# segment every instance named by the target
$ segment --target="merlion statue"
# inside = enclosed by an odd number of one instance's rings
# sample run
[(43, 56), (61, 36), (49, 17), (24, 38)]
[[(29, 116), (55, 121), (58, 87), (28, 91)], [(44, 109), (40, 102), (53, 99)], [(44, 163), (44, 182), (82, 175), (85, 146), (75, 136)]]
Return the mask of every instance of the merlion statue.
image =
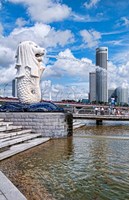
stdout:
[(17, 72), (16, 76), (17, 80), (17, 92), (19, 100), (22, 103), (26, 103), (30, 104), (32, 103), (36, 103), (40, 102), (41, 98), (40, 81), (41, 76), (43, 72), (45, 69), (46, 68), (41, 65), (43, 55), (45, 54), (45, 49), (43, 48), (41, 48), (33, 42), (31, 41), (25, 41), (20, 43), (17, 49), (16, 59), (16, 66)]

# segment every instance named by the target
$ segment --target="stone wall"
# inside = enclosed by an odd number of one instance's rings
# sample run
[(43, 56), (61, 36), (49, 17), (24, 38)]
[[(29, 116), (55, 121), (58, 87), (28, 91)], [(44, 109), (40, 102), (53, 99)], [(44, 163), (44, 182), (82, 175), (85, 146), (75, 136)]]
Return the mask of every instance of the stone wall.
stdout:
[(37, 133), (41, 133), (43, 137), (60, 138), (64, 137), (71, 136), (73, 131), (73, 119), (72, 114), (68, 113), (49, 112), (9, 112), (1, 112), (0, 114), (0, 118), (4, 118), (6, 122), (7, 121), (10, 121), (14, 123), (14, 125), (21, 125), (24, 127), (22, 128), (32, 129), (32, 132)]

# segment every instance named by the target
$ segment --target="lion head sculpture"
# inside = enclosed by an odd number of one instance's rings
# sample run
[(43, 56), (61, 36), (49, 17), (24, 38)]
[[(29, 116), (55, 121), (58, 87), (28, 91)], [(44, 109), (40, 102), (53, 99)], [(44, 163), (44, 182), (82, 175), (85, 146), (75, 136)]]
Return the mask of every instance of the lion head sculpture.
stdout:
[(31, 41), (25, 41), (21, 43), (20, 43), (17, 49), (16, 60), (16, 66), (17, 72), (16, 76), (17, 80), (17, 91), (18, 97), (21, 103), (36, 103), (40, 101), (41, 99), (40, 81), (41, 75), (45, 68), (45, 67), (42, 66), (42, 58), (45, 53), (45, 49), (43, 48), (41, 48), (33, 42)]
[(38, 45), (31, 41), (25, 41), (20, 43), (17, 49), (16, 58), (17, 58), (16, 63), (17, 74), (16, 76), (17, 78), (25, 75), (25, 67), (29, 67), (31, 70), (31, 76), (38, 77), (40, 77), (40, 71), (42, 71), (44, 67), (41, 66), (42, 57), (45, 53), (45, 49), (44, 48), (40, 48)]

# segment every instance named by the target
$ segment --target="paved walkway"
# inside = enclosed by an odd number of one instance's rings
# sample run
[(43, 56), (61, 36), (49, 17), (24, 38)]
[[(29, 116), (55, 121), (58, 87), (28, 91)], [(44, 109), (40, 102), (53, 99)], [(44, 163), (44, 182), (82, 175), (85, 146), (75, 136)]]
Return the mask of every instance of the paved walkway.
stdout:
[(18, 190), (6, 176), (0, 171), (0, 200), (27, 200), (23, 194)]

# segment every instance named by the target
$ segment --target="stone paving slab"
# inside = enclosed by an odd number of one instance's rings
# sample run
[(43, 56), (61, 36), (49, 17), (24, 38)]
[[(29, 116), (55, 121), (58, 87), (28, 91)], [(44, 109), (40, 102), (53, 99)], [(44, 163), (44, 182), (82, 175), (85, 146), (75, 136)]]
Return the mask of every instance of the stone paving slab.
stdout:
[(85, 126), (86, 124), (82, 122), (77, 121), (73, 121), (73, 129), (79, 128)]
[(38, 138), (31, 140), (28, 141), (17, 145), (11, 146), (9, 150), (3, 151), (5, 152), (0, 153), (0, 161), (4, 159), (8, 158), (14, 155), (24, 151), (31, 148), (46, 142), (50, 140), (50, 138), (46, 137), (48, 138)]
[(2, 123), (0, 120), (0, 126), (6, 126), (13, 125), (13, 122), (6, 122), (2, 121)]
[(0, 200), (27, 200), (23, 194), (19, 191), (7, 177), (0, 171)]
[(82, 128), (80, 127), (86, 126), (86, 124), (80, 123), (81, 124), (73, 125), (73, 129)]
[(18, 129), (22, 129), (22, 126), (2, 126), (4, 127), (0, 127), (0, 132), (9, 131)]
[(0, 192), (0, 200), (7, 200), (7, 199), (1, 191)]
[(3, 139), (9, 138), (13, 138), (15, 136), (21, 135), (29, 133), (33, 132), (32, 131), (31, 129), (26, 129), (24, 130), (14, 131), (10, 133), (8, 132), (4, 133), (0, 133), (0, 140)]
[(39, 137), (42, 135), (40, 134), (34, 134), (30, 133), (32, 134), (23, 135), (19, 138), (15, 138), (12, 140), (8, 140), (7, 142), (4, 138), (4, 140), (0, 140), (0, 148), (8, 147), (9, 146), (23, 142), (34, 138)]
[[(4, 138), (0, 138), (0, 144), (4, 143), (2, 142), (7, 142), (12, 141), (17, 139), (26, 137), (27, 136), (32, 135), (34, 134), (30, 132), (28, 133), (16, 135), (6, 138), (2, 137)], [(41, 136), (41, 134), (38, 135)]]

